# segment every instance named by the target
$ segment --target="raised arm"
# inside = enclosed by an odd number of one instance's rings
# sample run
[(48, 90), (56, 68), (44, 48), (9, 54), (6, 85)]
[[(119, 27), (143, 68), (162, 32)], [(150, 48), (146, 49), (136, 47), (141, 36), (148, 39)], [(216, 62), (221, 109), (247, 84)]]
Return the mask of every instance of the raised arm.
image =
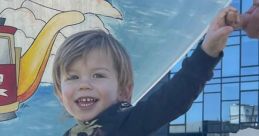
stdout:
[[(132, 110), (128, 119), (129, 123), (125, 123), (125, 129), (126, 128), (132, 128), (136, 130), (136, 135), (142, 135), (144, 136), (159, 128), (164, 124), (170, 121), (175, 119), (181, 115), (188, 111), (191, 106), (192, 102), (197, 98), (205, 84), (208, 80), (212, 78), (213, 74), (213, 70), (216, 65), (222, 56), (223, 55), (222, 51), (225, 46), (228, 35), (232, 30), (233, 32), (233, 27), (225, 25), (225, 15), (229, 12), (235, 10), (235, 9), (228, 7), (220, 12), (211, 24), (207, 34), (203, 43), (199, 45), (192, 55), (192, 56), (184, 60), (181, 70), (168, 82), (162, 86), (159, 90), (150, 96), (145, 102), (141, 102), (136, 105)], [(137, 124), (134, 126), (126, 126), (128, 124)], [(131, 130), (125, 130), (126, 132)]]

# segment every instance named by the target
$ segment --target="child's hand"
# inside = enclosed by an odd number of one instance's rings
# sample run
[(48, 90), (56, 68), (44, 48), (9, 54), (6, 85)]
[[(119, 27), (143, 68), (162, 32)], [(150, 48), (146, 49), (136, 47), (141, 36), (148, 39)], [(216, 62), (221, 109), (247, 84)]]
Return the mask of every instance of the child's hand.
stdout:
[[(232, 26), (228, 26), (226, 23), (225, 19), (227, 14), (229, 13), (234, 14), (232, 13), (237, 13), (236, 9), (235, 9), (232, 7), (228, 7), (224, 9), (223, 9), (216, 17), (212, 23), (211, 23), (202, 45), (202, 49), (209, 55), (213, 57), (217, 57), (222, 50), (224, 49), (228, 36), (234, 29)], [(235, 22), (238, 20), (234, 20), (237, 18), (233, 18), (233, 20), (230, 20), (228, 21)]]
[(232, 10), (228, 12), (227, 13), (225, 17), (225, 24), (229, 26), (231, 26), (236, 29), (241, 27), (242, 25), (242, 24), (239, 13), (237, 12), (239, 11), (232, 11)]

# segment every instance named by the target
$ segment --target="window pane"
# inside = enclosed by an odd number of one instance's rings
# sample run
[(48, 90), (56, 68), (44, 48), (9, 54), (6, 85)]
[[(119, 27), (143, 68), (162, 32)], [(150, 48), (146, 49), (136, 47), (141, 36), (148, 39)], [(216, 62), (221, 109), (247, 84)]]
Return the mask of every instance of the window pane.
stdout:
[(229, 133), (229, 132), (234, 133), (232, 132), (237, 132), (239, 128), (239, 101), (233, 101), (229, 102), (224, 102), (222, 105), (223, 109), (222, 110), (222, 115), (223, 125), (222, 127), (224, 132)]
[[(212, 133), (216, 133), (219, 132), (220, 134), (221, 131), (221, 123), (218, 121), (205, 121), (204, 124), (204, 128), (205, 128), (204, 132)], [(215, 136), (219, 136), (221, 135), (219, 134)], [(212, 136), (214, 136), (213, 134)]]
[(239, 82), (239, 77), (234, 77), (232, 78), (223, 78), (222, 81), (224, 83), (235, 82)]
[(241, 74), (243, 75), (247, 75), (258, 74), (259, 72), (258, 73), (259, 69), (258, 67), (248, 67), (246, 68), (241, 68)]
[(239, 85), (238, 83), (234, 83), (232, 84), (223, 84), (222, 87), (222, 99), (225, 100), (230, 100), (239, 99)]
[(206, 85), (204, 89), (204, 92), (220, 92), (220, 85), (218, 84), (214, 84), (212, 85)]
[(224, 53), (225, 51), (223, 59), (223, 66), (222, 73), (223, 71), (223, 76), (235, 76), (239, 74), (239, 69), (240, 65), (239, 58), (240, 55), (239, 48), (238, 46), (233, 46), (225, 48)]
[(241, 84), (241, 90), (257, 90), (259, 85), (259, 83), (257, 82), (244, 82), (242, 83)]
[(253, 105), (251, 106), (258, 105), (258, 92), (256, 91), (252, 92), (242, 92), (241, 95), (241, 104), (248, 105)]
[(186, 126), (187, 132), (201, 132), (202, 130), (202, 104), (200, 103), (194, 103), (191, 108), (187, 113), (187, 124)]
[(208, 81), (207, 84), (219, 84), (220, 83), (220, 79), (212, 79)]
[(239, 104), (235, 104), (235, 103), (231, 105), (230, 106), (230, 123), (233, 124), (238, 124), (239, 122)]
[(213, 73), (213, 75), (214, 73), (213, 78), (220, 77), (221, 77), (221, 70), (214, 70)]
[(169, 132), (172, 133), (185, 133), (185, 125), (172, 125), (171, 127), (170, 125)]
[[(237, 30), (233, 31), (230, 35), (231, 36), (239, 36), (240, 32), (239, 30)], [(238, 0), (238, 2), (239, 2), (239, 1)]]
[(200, 93), (198, 97), (194, 102), (202, 102), (203, 100), (203, 93), (204, 92)]
[(254, 91), (252, 92), (242, 92), (241, 95), (241, 122), (254, 122), (258, 121), (258, 91)]
[(213, 94), (215, 93), (211, 94), (205, 94), (204, 99), (204, 119), (207, 120), (218, 120), (216, 121), (220, 120), (220, 94), (218, 93)]
[(231, 121), (231, 116), (233, 120), (234, 119), (236, 118), (234, 117), (238, 115), (238, 109), (236, 114), (236, 110), (233, 114), (233, 110), (231, 115), (231, 109), (230, 109), (232, 105), (238, 104), (240, 102), (236, 101), (232, 101), (230, 102), (223, 102), (222, 105), (222, 121), (225, 121), (223, 122), (227, 121)]
[(185, 124), (185, 114), (181, 116), (174, 120), (169, 123), (171, 124)]
[(0, 64), (10, 64), (11, 62), (10, 53), (10, 49), (9, 42), (7, 41), (10, 41), (6, 38), (4, 38), (0, 37)]
[(240, 38), (238, 37), (229, 37), (227, 43), (227, 45), (235, 45), (240, 44)]
[(242, 76), (241, 81), (259, 81), (259, 76), (255, 75), (256, 76), (249, 76), (243, 77)]
[(241, 60), (242, 66), (254, 65), (258, 65), (258, 40), (253, 40), (247, 37), (243, 37), (243, 43), (241, 47), (242, 48), (241, 52), (242, 52)]

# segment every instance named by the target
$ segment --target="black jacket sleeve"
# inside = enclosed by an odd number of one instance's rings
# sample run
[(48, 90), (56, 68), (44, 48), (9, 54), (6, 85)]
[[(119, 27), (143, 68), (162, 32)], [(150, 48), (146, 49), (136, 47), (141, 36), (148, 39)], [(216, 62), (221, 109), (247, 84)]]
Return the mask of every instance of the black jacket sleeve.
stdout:
[(128, 117), (126, 123), (125, 121), (122, 129), (126, 135), (128, 131), (132, 135), (140, 136), (144, 136), (153, 132), (166, 123), (171, 121), (188, 111), (191, 106), (192, 102), (197, 98), (205, 84), (205, 82), (213, 77), (213, 70), (216, 65), (220, 59), (223, 55), (222, 52), (218, 58), (214, 58), (208, 55), (198, 46), (196, 50), (193, 53), (191, 57), (184, 59), (181, 70), (177, 72), (173, 78), (171, 79), (145, 101), (143, 102), (139, 102), (131, 111)]

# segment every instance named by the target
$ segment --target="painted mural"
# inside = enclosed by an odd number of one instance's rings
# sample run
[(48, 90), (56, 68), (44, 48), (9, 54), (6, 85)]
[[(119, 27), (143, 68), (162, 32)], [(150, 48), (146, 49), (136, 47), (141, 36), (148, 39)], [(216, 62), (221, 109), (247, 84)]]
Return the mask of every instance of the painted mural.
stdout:
[(51, 75), (51, 70), (54, 56), (57, 49), (62, 42), (69, 36), (80, 31), (95, 29), (102, 29), (108, 33), (112, 33), (125, 47), (128, 51), (132, 59), (133, 63), (135, 87), (133, 98), (133, 104), (140, 100), (154, 85), (187, 51), (191, 49), (204, 34), (209, 23), (217, 11), (228, 4), (230, 0), (200, 0), (195, 2), (186, 0), (176, 0), (174, 1), (168, 0), (161, 1), (151, 0), (46, 0), (0, 0), (0, 135), (17, 136), (29, 136), (33, 135), (44, 136), (56, 136), (61, 134), (74, 123), (72, 119), (68, 117), (62, 107), (54, 96)]

